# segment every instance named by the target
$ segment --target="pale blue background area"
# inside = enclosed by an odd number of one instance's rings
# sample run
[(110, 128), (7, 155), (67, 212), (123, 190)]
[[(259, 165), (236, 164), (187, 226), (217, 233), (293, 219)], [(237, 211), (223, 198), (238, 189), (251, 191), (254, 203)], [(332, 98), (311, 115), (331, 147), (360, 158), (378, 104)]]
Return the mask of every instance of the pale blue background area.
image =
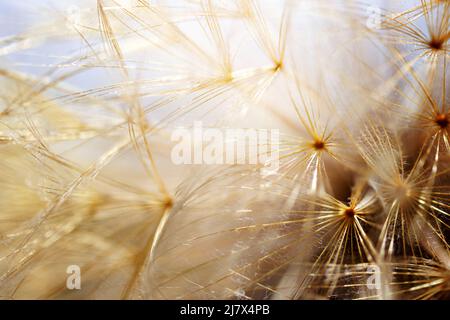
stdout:
[[(63, 24), (61, 27), (64, 31), (64, 16), (72, 5), (82, 7), (88, 5), (95, 10), (96, 0), (25, 0), (21, 1), (9, 0), (0, 0), (0, 40), (8, 39), (24, 33), (37, 23), (51, 23), (55, 17), (59, 17), (59, 23)], [(76, 56), (86, 51), (86, 47), (79, 37), (74, 36), (70, 41), (66, 37), (56, 39), (52, 38), (29, 49), (19, 50), (11, 54), (1, 54), (2, 47), (8, 44), (7, 40), (0, 42), (0, 64), (12, 66), (16, 70), (25, 72), (39, 76), (43, 74), (53, 65), (66, 61), (69, 56)], [(378, 6), (390, 10), (397, 10), (417, 4), (419, 0), (369, 0), (365, 1), (354, 1), (360, 6)], [(98, 68), (94, 78), (91, 72), (84, 72), (72, 80), (87, 88), (102, 76), (110, 76)], [(318, 0), (327, 3), (349, 4), (353, 0)], [(175, 0), (150, 0), (156, 3), (169, 3), (172, 7), (181, 2)], [(280, 0), (259, 0), (263, 3), (284, 3)], [(93, 20), (93, 26), (96, 27), (97, 22)]]

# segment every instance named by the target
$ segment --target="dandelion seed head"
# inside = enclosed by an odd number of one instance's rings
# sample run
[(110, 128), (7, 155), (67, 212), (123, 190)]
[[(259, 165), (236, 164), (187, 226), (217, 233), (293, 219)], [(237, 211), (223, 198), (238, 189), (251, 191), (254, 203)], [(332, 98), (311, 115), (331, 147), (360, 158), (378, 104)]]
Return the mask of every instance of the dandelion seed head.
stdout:
[(410, 186), (408, 186), (408, 184), (402, 181), (401, 180), (393, 189), (393, 198), (398, 200), (400, 203), (404, 203), (407, 202), (410, 197), (412, 193), (412, 190)]

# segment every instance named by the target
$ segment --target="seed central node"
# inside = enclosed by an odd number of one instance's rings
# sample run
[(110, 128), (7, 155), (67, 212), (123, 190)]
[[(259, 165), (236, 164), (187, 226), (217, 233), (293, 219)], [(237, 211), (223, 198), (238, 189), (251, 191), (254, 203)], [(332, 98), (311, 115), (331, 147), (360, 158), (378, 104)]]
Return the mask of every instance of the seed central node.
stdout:
[(325, 144), (324, 142), (320, 140), (315, 140), (317, 141), (314, 141), (313, 145), (314, 149), (318, 150), (322, 150), (325, 149)]
[(354, 209), (352, 208), (347, 208), (346, 210), (345, 208), (344, 214), (346, 218), (352, 219), (355, 215), (356, 213)]
[(428, 44), (431, 49), (436, 50), (442, 50), (443, 46), (443, 40), (433, 38)]
[(448, 127), (450, 123), (450, 121), (447, 115), (445, 114), (441, 114), (437, 116), (435, 120), (436, 124), (441, 128), (444, 129)]

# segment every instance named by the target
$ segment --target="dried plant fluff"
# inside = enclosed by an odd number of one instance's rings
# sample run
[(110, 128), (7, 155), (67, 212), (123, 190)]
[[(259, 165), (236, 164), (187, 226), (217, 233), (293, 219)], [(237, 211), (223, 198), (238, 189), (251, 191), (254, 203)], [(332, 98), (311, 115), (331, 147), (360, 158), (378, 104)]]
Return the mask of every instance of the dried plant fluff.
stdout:
[[(280, 0), (173, 0), (43, 1), (37, 6), (12, 2), (0, 6), (0, 298), (7, 299), (446, 299), (450, 298), (450, 181), (449, 30), (450, 2), (443, 0), (377, 1)], [(178, 127), (191, 127), (195, 121), (214, 128), (268, 128), (280, 131), (278, 172), (263, 174), (266, 164), (176, 165), (171, 161), (171, 133)], [(81, 289), (67, 288), (68, 267), (76, 265), (81, 271)]]

